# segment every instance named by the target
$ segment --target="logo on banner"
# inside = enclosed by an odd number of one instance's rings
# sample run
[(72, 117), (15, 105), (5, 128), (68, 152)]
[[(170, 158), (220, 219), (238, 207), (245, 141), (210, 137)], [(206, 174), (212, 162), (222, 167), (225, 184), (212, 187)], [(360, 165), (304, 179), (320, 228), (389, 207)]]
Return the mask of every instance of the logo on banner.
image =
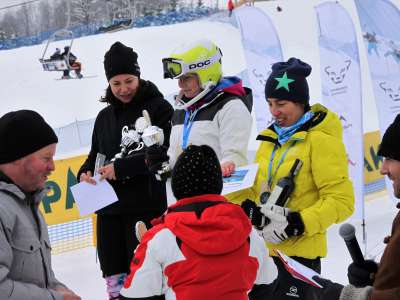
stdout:
[(351, 64), (351, 60), (345, 60), (343, 64), (338, 67), (328, 66), (324, 69), (326, 73), (330, 79), (334, 84), (339, 84), (343, 82), (345, 78), (347, 71), (348, 71)]
[(388, 82), (384, 81), (379, 83), (380, 88), (384, 91), (386, 96), (387, 96), (393, 101), (400, 101), (400, 87), (399, 85), (392, 82)]
[(266, 82), (268, 78), (272, 71), (270, 70), (265, 73), (260, 70), (257, 69), (257, 68), (253, 68), (255, 69), (252, 69), (252, 73), (255, 78), (262, 87), (265, 87)]
[(339, 115), (339, 118), (342, 124), (343, 130), (345, 130), (352, 127), (353, 124), (343, 115)]
[(330, 89), (330, 95), (333, 96), (341, 94), (347, 93), (347, 85), (344, 85), (344, 80), (345, 82), (346, 75), (348, 72), (351, 64), (351, 60), (347, 59), (333, 66), (329, 65), (324, 68), (324, 70), (331, 83), (333, 84), (333, 88)]

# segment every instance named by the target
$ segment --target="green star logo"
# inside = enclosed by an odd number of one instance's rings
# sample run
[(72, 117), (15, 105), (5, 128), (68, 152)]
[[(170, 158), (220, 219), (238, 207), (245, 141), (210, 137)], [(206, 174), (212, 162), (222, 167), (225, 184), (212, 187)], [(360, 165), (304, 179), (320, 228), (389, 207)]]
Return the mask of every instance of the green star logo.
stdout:
[(275, 89), (275, 90), (279, 90), (278, 89), (283, 87), (284, 88), (289, 92), (289, 85), (290, 83), (296, 81), (287, 77), (287, 73), (285, 72), (282, 77), (277, 77), (273, 78), (277, 81), (278, 81), (278, 84)]

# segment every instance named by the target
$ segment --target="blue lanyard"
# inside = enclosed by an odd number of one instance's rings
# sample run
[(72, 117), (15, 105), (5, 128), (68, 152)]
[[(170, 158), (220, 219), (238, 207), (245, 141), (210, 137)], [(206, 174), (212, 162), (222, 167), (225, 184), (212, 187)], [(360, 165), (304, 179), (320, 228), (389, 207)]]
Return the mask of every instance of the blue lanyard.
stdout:
[(199, 110), (196, 110), (191, 113), (189, 111), (185, 111), (185, 116), (183, 129), (182, 144), (182, 150), (185, 150), (187, 147), (188, 142), (190, 133), (191, 130), (194, 122), (194, 119), (198, 111)]
[(268, 187), (271, 188), (273, 179), (277, 173), (277, 172), (279, 168), (283, 162), (289, 150), (295, 145), (297, 141), (293, 141), (293, 142), (285, 151), (281, 157), (275, 170), (272, 175), (272, 166), (274, 158), (278, 145), (275, 145), (270, 158), (270, 162), (268, 168)]

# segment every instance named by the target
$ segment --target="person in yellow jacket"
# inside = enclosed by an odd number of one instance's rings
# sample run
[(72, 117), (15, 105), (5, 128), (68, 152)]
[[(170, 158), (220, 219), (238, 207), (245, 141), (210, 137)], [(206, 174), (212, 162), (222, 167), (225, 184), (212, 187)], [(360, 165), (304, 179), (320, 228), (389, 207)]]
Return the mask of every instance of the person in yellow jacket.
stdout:
[[(277, 62), (272, 67), (272, 71), (266, 83), (265, 93), (274, 122), (270, 127), (260, 133), (257, 139), (261, 141), (255, 160), (260, 165), (254, 186), (233, 196), (230, 200), (239, 204), (246, 199), (242, 206), (257, 226), (271, 253), (276, 249), (320, 273), (321, 269), (321, 258), (327, 255), (326, 229), (334, 223), (340, 223), (349, 217), (354, 211), (354, 196), (352, 184), (348, 176), (348, 162), (342, 138), (342, 127), (338, 116), (320, 104), (309, 106), (309, 91), (306, 78), (311, 72), (311, 66), (296, 58), (291, 58), (286, 62)], [(293, 278), (285, 269), (279, 258), (274, 257), (274, 261), (278, 268), (278, 278), (270, 287), (274, 299), (305, 299), (309, 285)], [(269, 202), (273, 197), (268, 197), (280, 179), (288, 175), (297, 158), (303, 164), (294, 179), (294, 188), (284, 208)], [(256, 207), (253, 202), (260, 203), (260, 197), (265, 199), (267, 203)], [(262, 215), (262, 224), (256, 219)], [(247, 205), (253, 203), (251, 210)]]

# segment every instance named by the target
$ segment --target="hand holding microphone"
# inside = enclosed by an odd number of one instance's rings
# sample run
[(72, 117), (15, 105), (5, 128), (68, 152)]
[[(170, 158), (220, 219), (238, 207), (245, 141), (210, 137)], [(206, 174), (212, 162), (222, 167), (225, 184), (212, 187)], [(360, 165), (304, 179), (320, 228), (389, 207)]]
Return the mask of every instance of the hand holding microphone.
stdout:
[(376, 273), (378, 269), (377, 263), (372, 260), (365, 260), (362, 253), (356, 238), (355, 233), (355, 227), (348, 223), (346, 223), (340, 226), (339, 233), (344, 240), (352, 258), (353, 262), (349, 265), (348, 270), (348, 275), (349, 283), (357, 287), (373, 286), (374, 278)]

